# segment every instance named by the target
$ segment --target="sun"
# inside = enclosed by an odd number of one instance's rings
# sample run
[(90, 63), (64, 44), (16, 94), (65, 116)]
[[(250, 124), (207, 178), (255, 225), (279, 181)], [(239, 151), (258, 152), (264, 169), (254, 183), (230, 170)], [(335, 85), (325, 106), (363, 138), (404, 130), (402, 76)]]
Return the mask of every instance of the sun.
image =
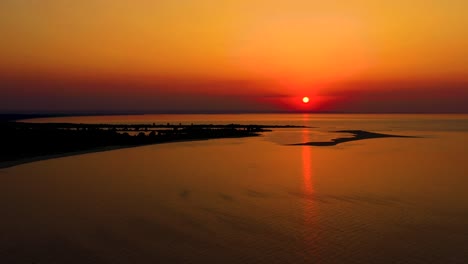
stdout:
[(310, 101), (309, 97), (306, 96), (302, 98), (302, 102), (305, 104), (308, 104)]

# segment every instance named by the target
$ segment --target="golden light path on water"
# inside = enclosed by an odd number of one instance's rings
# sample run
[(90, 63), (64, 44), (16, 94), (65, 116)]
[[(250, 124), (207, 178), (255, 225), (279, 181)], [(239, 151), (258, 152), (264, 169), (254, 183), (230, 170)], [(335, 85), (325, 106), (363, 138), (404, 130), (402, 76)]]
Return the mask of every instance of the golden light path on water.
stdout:
[[(318, 229), (317, 214), (317, 208), (314, 199), (313, 200), (315, 190), (313, 181), (312, 162), (312, 155), (310, 146), (302, 146), (302, 164), (303, 182), (304, 208), (304, 240), (305, 252), (315, 252), (314, 257), (314, 262), (318, 263), (319, 258), (316, 254), (318, 253), (313, 249), (317, 248), (318, 239), (317, 233)], [(302, 142), (309, 142), (310, 140), (309, 129), (307, 128), (310, 124), (310, 114), (303, 114), (303, 124), (306, 128), (302, 129)]]

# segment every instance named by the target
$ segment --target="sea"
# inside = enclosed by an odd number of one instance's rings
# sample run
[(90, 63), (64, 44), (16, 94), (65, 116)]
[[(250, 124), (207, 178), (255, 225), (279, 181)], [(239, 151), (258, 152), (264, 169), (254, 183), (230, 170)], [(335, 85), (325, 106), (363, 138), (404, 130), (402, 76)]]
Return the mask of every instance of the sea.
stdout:
[[(158, 124), (249, 124), (306, 126), (302, 128), (276, 128), (257, 137), (219, 139), (151, 145), (44, 160), (0, 170), (0, 263), (305, 263), (425, 263), (468, 263), (468, 115), (244, 114), (240, 115), (145, 115), (65, 117), (24, 120), (28, 122)], [(413, 136), (405, 138), (379, 138), (348, 142), (334, 146), (295, 146), (290, 144), (328, 140), (349, 135), (338, 130), (361, 130), (396, 135)]]

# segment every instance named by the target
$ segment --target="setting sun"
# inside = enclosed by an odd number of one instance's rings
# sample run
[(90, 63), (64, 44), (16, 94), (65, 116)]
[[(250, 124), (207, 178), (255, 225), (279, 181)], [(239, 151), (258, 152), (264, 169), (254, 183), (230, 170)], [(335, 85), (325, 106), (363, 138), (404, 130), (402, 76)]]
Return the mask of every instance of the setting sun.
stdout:
[(304, 102), (302, 103), (308, 104), (310, 101), (309, 97), (305, 96), (307, 97), (303, 97), (302, 101)]

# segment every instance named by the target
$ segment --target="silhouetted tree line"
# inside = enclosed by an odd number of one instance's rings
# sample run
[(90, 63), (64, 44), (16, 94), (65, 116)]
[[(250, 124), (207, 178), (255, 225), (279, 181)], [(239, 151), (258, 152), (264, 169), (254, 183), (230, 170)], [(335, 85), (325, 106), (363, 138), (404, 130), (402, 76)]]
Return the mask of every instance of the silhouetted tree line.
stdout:
[(169, 124), (165, 125), (123, 125), (67, 124), (47, 124), (4, 122), (0, 124), (0, 161), (6, 161), (38, 156), (80, 151), (109, 146), (129, 146), (161, 143), (182, 140), (206, 139), (223, 138), (256, 136), (261, 132), (270, 131), (261, 126), (251, 125), (244, 126), (231, 124), (232, 125), (173, 125)]

